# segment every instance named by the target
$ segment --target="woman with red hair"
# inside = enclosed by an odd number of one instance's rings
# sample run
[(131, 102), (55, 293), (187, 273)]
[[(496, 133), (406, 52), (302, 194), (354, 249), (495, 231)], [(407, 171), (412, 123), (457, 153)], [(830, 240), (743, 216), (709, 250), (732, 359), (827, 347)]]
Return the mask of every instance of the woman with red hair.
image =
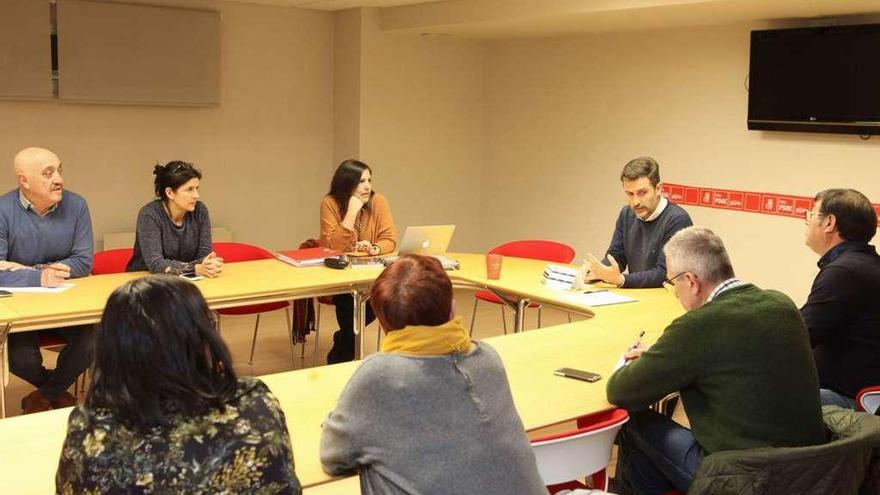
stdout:
[(438, 261), (432, 257), (403, 256), (380, 275), (372, 288), (371, 304), (386, 333), (380, 352), (368, 357), (353, 375), (324, 424), (321, 445), (322, 466), (329, 474), (339, 475), (359, 469), (362, 494), (511, 494), (546, 494), (522, 423), (516, 411), (501, 359), (488, 344), (471, 341), (458, 316), (454, 318), (452, 284)]

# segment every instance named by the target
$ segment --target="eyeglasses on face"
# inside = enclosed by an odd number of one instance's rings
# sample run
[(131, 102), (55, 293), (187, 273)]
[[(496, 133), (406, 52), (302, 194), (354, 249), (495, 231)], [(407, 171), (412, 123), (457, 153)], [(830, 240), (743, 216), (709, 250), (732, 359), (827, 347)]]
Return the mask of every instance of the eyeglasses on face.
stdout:
[(683, 271), (672, 277), (668, 278), (663, 281), (663, 287), (670, 291), (670, 292), (674, 292), (675, 288), (674, 280), (689, 272), (687, 271)]
[(813, 219), (814, 218), (818, 217), (825, 216), (825, 213), (819, 212), (815, 212), (811, 210), (805, 210), (805, 215), (804, 215), (806, 223), (810, 223)]

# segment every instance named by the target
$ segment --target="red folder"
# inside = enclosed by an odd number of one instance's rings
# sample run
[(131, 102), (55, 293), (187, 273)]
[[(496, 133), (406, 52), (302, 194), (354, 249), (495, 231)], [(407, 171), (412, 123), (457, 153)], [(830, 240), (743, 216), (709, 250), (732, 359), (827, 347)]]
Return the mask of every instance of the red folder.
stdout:
[(338, 256), (343, 254), (339, 251), (321, 247), (314, 248), (300, 249), (295, 250), (281, 251), (276, 253), (276, 257), (280, 260), (295, 266), (314, 266), (323, 264), (324, 259), (330, 257)]

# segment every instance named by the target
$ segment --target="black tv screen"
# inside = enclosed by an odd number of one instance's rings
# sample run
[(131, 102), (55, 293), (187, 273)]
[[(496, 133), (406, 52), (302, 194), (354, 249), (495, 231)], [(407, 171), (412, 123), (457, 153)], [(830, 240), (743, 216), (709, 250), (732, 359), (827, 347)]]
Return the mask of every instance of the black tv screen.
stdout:
[(751, 36), (748, 115), (748, 128), (756, 130), (775, 130), (861, 134), (880, 134), (880, 24), (868, 25), (752, 31)]

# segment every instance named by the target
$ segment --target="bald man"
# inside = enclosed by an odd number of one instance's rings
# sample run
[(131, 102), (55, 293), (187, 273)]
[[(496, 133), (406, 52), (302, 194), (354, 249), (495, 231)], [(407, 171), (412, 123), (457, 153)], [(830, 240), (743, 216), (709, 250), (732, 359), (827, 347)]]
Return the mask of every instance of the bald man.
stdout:
[[(27, 148), (20, 151), (13, 160), (19, 188), (0, 196), (0, 286), (57, 287), (69, 278), (82, 277), (90, 274), (93, 255), (92, 229), (89, 211), (85, 199), (70, 191), (64, 192), (61, 160), (51, 151), (40, 148)], [(67, 390), (75, 380), (91, 363), (91, 352), (88, 343), (92, 330), (91, 324), (60, 329), (9, 334), (10, 371), (38, 388), (22, 400), (23, 412), (28, 413), (74, 405), (77, 401)], [(39, 342), (40, 335), (61, 338), (67, 343), (58, 358), (58, 366), (53, 370), (48, 370), (43, 365)]]

